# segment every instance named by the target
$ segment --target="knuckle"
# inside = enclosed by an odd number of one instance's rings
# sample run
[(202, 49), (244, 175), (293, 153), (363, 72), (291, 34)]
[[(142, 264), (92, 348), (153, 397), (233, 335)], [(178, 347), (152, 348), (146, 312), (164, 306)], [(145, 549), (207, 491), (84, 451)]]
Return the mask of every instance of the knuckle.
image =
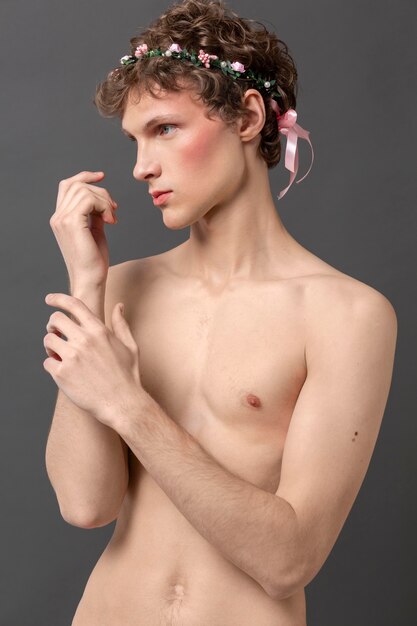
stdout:
[(83, 333), (80, 337), (78, 343), (78, 344), (82, 349), (87, 348), (91, 348), (94, 342), (94, 337), (89, 333)]
[(91, 198), (92, 194), (90, 190), (91, 189), (86, 188), (86, 187), (78, 185), (75, 191), (73, 198), (73, 202), (79, 204), (80, 202), (87, 201)]
[(108, 330), (104, 324), (96, 323), (94, 323), (91, 328), (91, 332), (93, 336), (100, 339), (104, 338), (108, 334)]
[(48, 332), (44, 337), (43, 340), (44, 347), (45, 346), (49, 345), (50, 341), (52, 337), (52, 334)]
[(63, 314), (59, 311), (55, 311), (51, 313), (49, 320), (50, 322), (59, 321), (61, 318)]
[(62, 379), (64, 364), (64, 362), (60, 360), (57, 360), (57, 362), (55, 366), (54, 378), (57, 380), (61, 380)]
[(56, 225), (60, 225), (61, 227), (65, 228), (72, 224), (74, 220), (74, 218), (72, 212), (68, 213), (67, 213), (60, 218)]
[(51, 228), (52, 226), (53, 230), (58, 231), (60, 226), (62, 222), (62, 214), (61, 216), (58, 212), (57, 214), (54, 214), (50, 220)]
[(72, 362), (77, 362), (79, 357), (78, 350), (72, 346), (69, 346), (67, 350), (66, 357), (66, 359)]

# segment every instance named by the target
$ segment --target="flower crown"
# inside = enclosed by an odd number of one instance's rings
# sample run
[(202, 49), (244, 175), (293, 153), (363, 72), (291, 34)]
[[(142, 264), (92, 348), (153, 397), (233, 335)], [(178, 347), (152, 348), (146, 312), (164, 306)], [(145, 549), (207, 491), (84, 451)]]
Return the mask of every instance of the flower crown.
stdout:
[[(312, 153), (311, 164), (306, 174), (300, 179), (294, 182), (300, 183), (310, 172), (314, 159), (314, 152), (309, 136), (309, 132), (296, 123), (297, 117), (296, 111), (291, 107), (283, 115), (275, 99), (282, 99), (282, 95), (273, 88), (276, 83), (275, 79), (270, 80), (250, 70), (245, 68), (243, 64), (237, 61), (219, 60), (217, 55), (209, 54), (200, 48), (198, 55), (193, 49), (189, 52), (184, 48), (183, 50), (177, 43), (173, 43), (167, 50), (163, 51), (160, 48), (149, 50), (147, 44), (143, 43), (137, 46), (133, 55), (125, 55), (120, 60), (121, 66), (127, 66), (136, 63), (140, 58), (147, 57), (162, 56), (191, 61), (195, 66), (209, 68), (214, 67), (218, 68), (227, 76), (235, 80), (241, 78), (254, 81), (257, 90), (266, 90), (270, 97), (271, 106), (275, 112), (279, 130), (287, 139), (285, 154), (285, 166), (290, 172), (290, 184), (278, 194), (278, 199), (282, 198), (295, 180), (298, 169), (298, 149), (297, 142), (298, 138), (304, 139), (309, 143)], [(119, 68), (111, 72), (117, 74)]]
[(275, 79), (269, 80), (255, 73), (251, 69), (246, 70), (243, 64), (237, 61), (231, 62), (227, 60), (219, 60), (218, 56), (213, 54), (209, 54), (200, 48), (198, 55), (194, 50), (189, 51), (180, 47), (178, 43), (173, 43), (167, 50), (163, 51), (160, 48), (149, 50), (147, 44), (141, 44), (137, 46), (134, 55), (125, 55), (120, 60), (121, 65), (129, 65), (137, 62), (139, 58), (147, 57), (162, 56), (191, 61), (195, 66), (209, 68), (214, 67), (218, 68), (227, 76), (235, 80), (242, 77), (247, 80), (253, 80), (258, 89), (265, 89), (273, 98), (282, 98), (281, 94), (271, 88), (277, 83)]

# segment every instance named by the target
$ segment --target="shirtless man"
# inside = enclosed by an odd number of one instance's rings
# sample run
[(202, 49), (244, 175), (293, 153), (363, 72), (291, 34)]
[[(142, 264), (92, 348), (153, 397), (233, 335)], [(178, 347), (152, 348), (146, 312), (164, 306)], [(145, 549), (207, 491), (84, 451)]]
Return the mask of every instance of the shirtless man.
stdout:
[[(54, 311), (47, 324), (45, 368), (60, 388), (47, 444), (46, 465), (64, 520), (79, 527), (96, 528), (117, 520), (113, 535), (90, 576), (71, 626), (306, 626), (305, 586), (317, 575), (335, 543), (363, 482), (376, 442), (391, 383), (397, 328), (395, 311), (385, 295), (332, 267), (301, 246), (286, 230), (276, 210), (265, 164), (256, 151), (265, 120), (265, 103), (257, 88), (244, 92), (244, 103), (251, 115), (230, 133), (221, 119), (207, 119), (204, 108), (187, 90), (127, 100), (121, 127), (138, 141), (134, 178), (148, 184), (150, 190), (172, 190), (158, 209), (168, 229), (191, 228), (188, 241), (162, 254), (110, 266), (103, 225), (112, 222), (115, 209), (109, 191), (94, 184), (103, 179), (103, 174), (85, 171), (61, 181), (52, 226), (68, 268), (71, 295), (57, 294), (47, 303), (65, 312)], [(145, 129), (146, 122), (157, 116), (165, 115), (163, 125)], [(121, 301), (125, 307), (124, 317), (117, 309)]]

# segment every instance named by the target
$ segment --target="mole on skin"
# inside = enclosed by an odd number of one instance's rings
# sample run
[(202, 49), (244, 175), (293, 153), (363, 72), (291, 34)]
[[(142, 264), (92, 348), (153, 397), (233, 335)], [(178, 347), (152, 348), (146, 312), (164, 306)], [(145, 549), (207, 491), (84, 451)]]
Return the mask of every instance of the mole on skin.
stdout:
[[(358, 435), (358, 431), (355, 431), (355, 436)], [(355, 441), (355, 438), (352, 438), (352, 441)]]

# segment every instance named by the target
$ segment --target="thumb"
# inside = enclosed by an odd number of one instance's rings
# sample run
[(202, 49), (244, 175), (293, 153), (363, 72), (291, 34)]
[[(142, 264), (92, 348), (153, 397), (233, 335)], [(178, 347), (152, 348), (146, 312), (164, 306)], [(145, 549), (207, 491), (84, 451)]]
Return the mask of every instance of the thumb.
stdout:
[(112, 313), (112, 325), (114, 333), (120, 340), (128, 346), (131, 347), (133, 342), (136, 346), (136, 342), (132, 335), (129, 325), (124, 316), (124, 304), (119, 302), (115, 306)]

